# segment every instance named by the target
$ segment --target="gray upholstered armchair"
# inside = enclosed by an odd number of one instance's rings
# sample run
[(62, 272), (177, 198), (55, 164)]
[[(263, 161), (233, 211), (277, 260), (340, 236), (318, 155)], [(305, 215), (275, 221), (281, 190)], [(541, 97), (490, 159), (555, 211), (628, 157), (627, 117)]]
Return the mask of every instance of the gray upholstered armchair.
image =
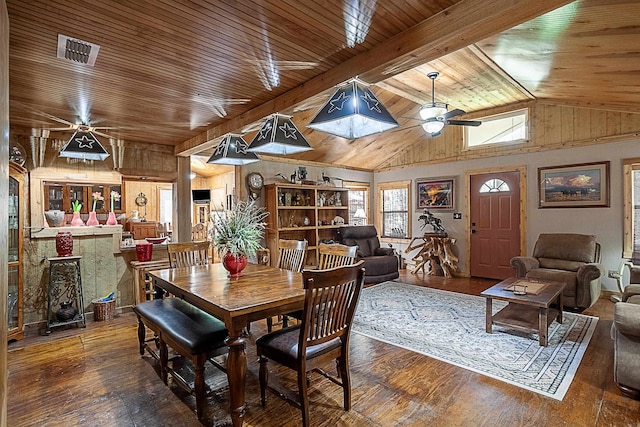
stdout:
[(598, 300), (601, 290), (601, 278), (604, 273), (604, 269), (600, 262), (600, 245), (593, 235), (554, 233), (540, 234), (531, 257), (515, 257), (511, 259), (511, 265), (516, 271), (516, 276), (542, 280), (551, 280), (564, 282), (563, 302), (565, 307), (583, 310), (590, 307)]
[(630, 284), (626, 287), (622, 296), (622, 301), (615, 304), (614, 311), (614, 320), (611, 331), (614, 342), (614, 380), (624, 394), (635, 399), (640, 399), (640, 266), (631, 266)]
[(379, 283), (388, 280), (392, 280), (399, 277), (399, 272), (398, 259), (393, 248), (384, 248), (380, 247), (380, 243), (375, 225), (367, 225), (365, 226), (344, 226), (339, 228), (338, 235), (338, 240), (342, 243), (348, 246), (358, 246), (357, 257), (355, 261), (364, 260), (365, 276), (365, 283)]

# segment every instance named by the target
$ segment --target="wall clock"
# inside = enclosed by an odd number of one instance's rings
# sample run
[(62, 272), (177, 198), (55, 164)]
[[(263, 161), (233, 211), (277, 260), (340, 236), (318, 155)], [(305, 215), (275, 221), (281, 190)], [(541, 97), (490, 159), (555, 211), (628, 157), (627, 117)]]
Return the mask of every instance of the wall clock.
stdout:
[(254, 200), (258, 199), (260, 197), (261, 191), (264, 185), (264, 180), (263, 176), (259, 173), (255, 172), (252, 172), (247, 175), (247, 184), (250, 198)]
[(135, 202), (137, 206), (146, 206), (148, 200), (147, 199), (144, 193), (138, 193), (140, 194), (136, 197)]

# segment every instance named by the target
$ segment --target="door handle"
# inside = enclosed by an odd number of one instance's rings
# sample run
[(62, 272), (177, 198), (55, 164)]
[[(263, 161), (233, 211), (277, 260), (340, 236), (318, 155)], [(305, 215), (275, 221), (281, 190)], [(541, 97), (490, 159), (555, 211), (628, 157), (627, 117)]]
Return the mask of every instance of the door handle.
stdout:
[(476, 231), (477, 230), (473, 229), (471, 231), (472, 235), (474, 233), (476, 233)]

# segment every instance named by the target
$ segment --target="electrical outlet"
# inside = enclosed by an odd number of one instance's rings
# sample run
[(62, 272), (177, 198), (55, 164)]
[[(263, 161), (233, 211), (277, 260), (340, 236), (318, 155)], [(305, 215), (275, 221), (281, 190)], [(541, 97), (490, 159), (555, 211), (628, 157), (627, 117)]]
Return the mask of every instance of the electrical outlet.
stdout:
[(453, 215), (453, 219), (460, 219), (462, 218), (462, 214), (459, 212), (454, 212)]
[(620, 275), (618, 271), (614, 270), (609, 270), (608, 273), (608, 277), (611, 278), (616, 279), (620, 277)]

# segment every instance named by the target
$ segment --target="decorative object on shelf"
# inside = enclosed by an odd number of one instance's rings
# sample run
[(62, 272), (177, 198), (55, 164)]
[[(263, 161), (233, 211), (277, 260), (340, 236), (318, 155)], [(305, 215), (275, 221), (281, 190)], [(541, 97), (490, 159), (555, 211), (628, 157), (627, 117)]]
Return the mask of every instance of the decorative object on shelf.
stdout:
[(246, 179), (249, 192), (249, 197), (254, 200), (259, 199), (262, 189), (264, 185), (264, 178), (260, 173), (256, 172), (252, 172), (247, 175)]
[(207, 163), (212, 164), (237, 165), (244, 165), (256, 162), (260, 160), (258, 156), (255, 153), (246, 151), (249, 146), (242, 136), (237, 134), (226, 134), (218, 144), (210, 158), (208, 159)]
[(332, 222), (333, 225), (344, 225), (345, 223), (345, 219), (340, 216), (335, 216)]
[(93, 192), (92, 194), (93, 202), (92, 207), (92, 211), (89, 212), (89, 217), (86, 223), (87, 226), (95, 226), (99, 225), (99, 221), (97, 219), (95, 209), (96, 211), (96, 206), (98, 201), (104, 201), (104, 198), (100, 192)]
[(371, 91), (366, 83), (358, 79), (354, 78), (339, 86), (329, 100), (320, 110), (307, 126), (307, 127), (325, 132), (348, 139), (354, 139), (391, 129), (398, 126), (397, 122)]
[(446, 237), (446, 230), (442, 224), (442, 220), (434, 216), (428, 209), (424, 209), (423, 214), (419, 216), (419, 221), (424, 221), (424, 223), (421, 227), (422, 230), (427, 225), (431, 225), (433, 232), (439, 234), (444, 234)]
[(72, 306), (73, 302), (71, 301), (65, 301), (60, 303), (60, 307), (55, 313), (56, 319), (60, 322), (64, 322), (72, 320), (78, 312), (76, 308)]
[(111, 191), (110, 194), (110, 199), (111, 199), (109, 216), (106, 224), (109, 225), (117, 225), (117, 220), (115, 216), (114, 210), (114, 206), (115, 202), (119, 202), (121, 198), (121, 194), (116, 191)]
[(97, 220), (96, 213), (95, 211), (91, 211), (90, 213), (89, 211), (89, 217), (87, 220), (86, 225), (89, 226), (97, 226), (99, 225), (99, 221)]
[(59, 257), (71, 256), (73, 251), (73, 236), (71, 232), (63, 231), (59, 231), (56, 235), (56, 251)]
[(247, 151), (251, 152), (286, 155), (312, 150), (312, 148), (307, 140), (291, 120), (292, 117), (276, 113), (268, 117), (260, 130), (253, 139), (250, 144)]
[(73, 158), (87, 160), (98, 160), (103, 161), (110, 155), (92, 132), (80, 130), (77, 130), (62, 148), (59, 154), (60, 157)]
[(72, 203), (73, 215), (71, 223), (72, 226), (83, 226), (85, 225), (83, 221), (80, 216), (80, 211), (82, 207), (82, 203), (81, 203), (77, 200), (76, 200)]
[(49, 210), (44, 212), (47, 223), (50, 227), (60, 227), (64, 224), (64, 220), (65, 216), (64, 211), (58, 210)]
[[(263, 237), (266, 224), (264, 220), (270, 214), (265, 209), (257, 206), (253, 200), (247, 202), (239, 200), (234, 204), (232, 211), (222, 212), (216, 209), (211, 215), (211, 220), (214, 224), (213, 233), (213, 243), (220, 258), (224, 253), (230, 267), (224, 261), (223, 264), (234, 278), (241, 275), (241, 270), (246, 266), (246, 257), (251, 256), (255, 256)], [(242, 255), (245, 259), (242, 263)], [(237, 259), (232, 262), (231, 258)], [(232, 266), (234, 270), (230, 270)]]
[(306, 215), (303, 219), (303, 225), (305, 226), (309, 226), (311, 222), (309, 217), (307, 216)]
[(23, 167), (26, 161), (26, 152), (24, 148), (20, 144), (16, 142), (12, 142), (10, 146), (9, 155), (9, 161), (17, 164), (22, 167)]

